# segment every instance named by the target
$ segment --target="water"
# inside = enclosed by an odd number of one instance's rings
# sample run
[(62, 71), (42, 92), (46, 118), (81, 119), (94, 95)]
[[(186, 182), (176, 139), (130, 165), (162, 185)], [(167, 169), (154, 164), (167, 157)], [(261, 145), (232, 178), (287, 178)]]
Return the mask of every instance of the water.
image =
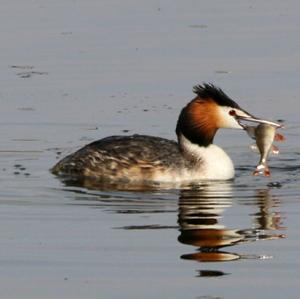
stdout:
[[(2, 298), (198, 298), (205, 299), (228, 298), (296, 298), (299, 290), (299, 201), (300, 187), (298, 95), (299, 79), (299, 3), (295, 1), (273, 1), (271, 6), (257, 1), (214, 1), (203, 3), (196, 1), (109, 1), (35, 1), (27, 2), (14, 0), (3, 4), (0, 13), (2, 42), (0, 77), (1, 81), (0, 102), (0, 185), (0, 282)], [(192, 86), (203, 81), (212, 82), (220, 86), (244, 108), (255, 115), (285, 120), (287, 142), (279, 144), (280, 156), (270, 158), (271, 178), (251, 177), (259, 156), (249, 150), (250, 140), (243, 131), (223, 131), (218, 134), (216, 142), (228, 152), (236, 165), (236, 179), (232, 182), (209, 182), (182, 188), (143, 188), (123, 186), (96, 186), (88, 182), (85, 186), (61, 181), (50, 173), (49, 169), (60, 158), (89, 142), (113, 134), (150, 134), (173, 139), (176, 120), (183, 105), (193, 97)]]

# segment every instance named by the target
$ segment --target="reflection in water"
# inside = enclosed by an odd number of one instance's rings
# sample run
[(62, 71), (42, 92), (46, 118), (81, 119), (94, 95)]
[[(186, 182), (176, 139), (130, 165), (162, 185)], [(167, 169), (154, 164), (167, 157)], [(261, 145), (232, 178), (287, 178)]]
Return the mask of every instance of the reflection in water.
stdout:
[[(198, 247), (196, 252), (182, 255), (180, 258), (194, 260), (201, 262), (212, 262), (229, 261), (250, 257), (233, 252), (220, 250), (224, 247), (227, 247), (247, 242), (251, 242), (263, 239), (271, 239), (284, 237), (283, 235), (272, 232), (283, 228), (281, 225), (282, 218), (280, 213), (273, 213), (271, 209), (278, 205), (278, 200), (270, 195), (268, 189), (256, 191), (255, 196), (251, 196), (251, 200), (245, 202), (248, 204), (258, 206), (258, 211), (254, 215), (254, 224), (249, 228), (229, 228), (224, 225), (223, 216), (225, 210), (231, 207), (233, 199), (232, 184), (228, 182), (226, 183), (209, 183), (190, 190), (182, 190), (179, 199), (179, 207), (178, 222), (180, 226), (180, 234), (178, 238), (179, 242)], [(214, 272), (206, 270), (205, 272), (199, 270), (199, 275), (202, 276), (209, 272), (212, 277)], [(221, 271), (217, 271), (217, 276), (220, 276)]]
[(269, 189), (264, 189), (260, 190), (256, 190), (256, 203), (259, 209), (258, 212), (253, 215), (255, 220), (255, 224), (257, 228), (257, 229), (264, 230), (281, 230), (286, 228), (281, 226), (282, 218), (281, 214), (277, 212), (272, 212), (272, 208), (277, 207), (278, 207), (279, 203), (279, 200), (275, 197), (270, 195), (269, 193)]
[[(108, 212), (123, 214), (149, 214), (178, 213), (178, 222), (180, 234), (177, 240), (181, 243), (197, 247), (195, 252), (180, 255), (182, 259), (193, 260), (200, 262), (222, 262), (253, 258), (267, 259), (268, 256), (247, 255), (236, 252), (236, 246), (234, 251), (229, 249), (235, 245), (264, 240), (283, 238), (284, 236), (277, 231), (285, 229), (282, 225), (283, 218), (280, 212), (273, 212), (280, 207), (279, 199), (271, 193), (269, 188), (259, 189), (254, 190), (246, 186), (237, 186), (232, 182), (209, 182), (202, 184), (184, 187), (178, 193), (178, 189), (168, 189), (169, 186), (134, 185), (122, 184), (114, 185), (92, 181), (64, 180), (67, 190), (76, 194), (76, 198), (81, 204), (87, 200), (89, 205), (103, 208)], [(136, 218), (137, 223), (133, 223), (116, 227), (125, 230), (147, 230), (178, 229), (174, 222), (166, 226), (162, 220), (154, 223), (140, 223), (140, 219)], [(206, 277), (226, 275), (223, 271), (207, 269), (200, 269), (197, 277)], [(246, 212), (247, 217), (240, 216), (242, 206), (255, 211), (252, 215)], [(245, 219), (249, 223), (243, 228)], [(233, 215), (241, 217), (237, 219), (232, 217)], [(230, 228), (226, 223), (233, 223)], [(237, 205), (239, 209), (236, 213)], [(118, 192), (122, 190), (127, 192)], [(151, 217), (147, 218), (151, 221)]]
[(226, 275), (228, 275), (228, 273), (225, 273), (221, 271), (213, 270), (199, 270), (197, 271), (198, 273), (197, 277), (216, 277)]

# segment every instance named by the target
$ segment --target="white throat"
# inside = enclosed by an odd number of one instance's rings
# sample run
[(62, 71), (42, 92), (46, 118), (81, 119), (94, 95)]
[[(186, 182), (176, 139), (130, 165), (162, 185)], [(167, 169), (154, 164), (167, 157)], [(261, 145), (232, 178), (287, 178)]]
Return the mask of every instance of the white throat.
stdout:
[(193, 168), (195, 179), (225, 180), (232, 179), (234, 176), (234, 166), (229, 156), (226, 154), (224, 150), (216, 145), (212, 144), (206, 147), (195, 144), (191, 142), (181, 134), (179, 137), (179, 143), (182, 151), (185, 158), (195, 162), (195, 166)]

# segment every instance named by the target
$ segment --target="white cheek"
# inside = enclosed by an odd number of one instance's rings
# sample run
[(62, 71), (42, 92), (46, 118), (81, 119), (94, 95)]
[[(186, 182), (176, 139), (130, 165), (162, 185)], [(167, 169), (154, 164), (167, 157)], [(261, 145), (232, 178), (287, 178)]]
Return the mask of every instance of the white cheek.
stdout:
[(235, 116), (230, 115), (230, 111), (234, 110), (238, 110), (239, 112), (238, 114), (240, 115), (241, 114), (240, 110), (232, 108), (233, 107), (219, 106), (219, 127), (222, 128), (228, 128), (239, 129), (243, 129), (239, 124), (234, 117)]

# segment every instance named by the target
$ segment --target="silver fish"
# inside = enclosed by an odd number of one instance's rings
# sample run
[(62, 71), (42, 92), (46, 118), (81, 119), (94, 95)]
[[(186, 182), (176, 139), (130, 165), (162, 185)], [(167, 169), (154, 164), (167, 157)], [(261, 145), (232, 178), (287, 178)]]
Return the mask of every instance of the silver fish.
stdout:
[(262, 172), (266, 177), (271, 175), (269, 168), (267, 164), (267, 159), (270, 153), (278, 154), (279, 152), (278, 148), (273, 145), (274, 140), (278, 141), (282, 141), (285, 139), (283, 135), (276, 133), (276, 129), (279, 128), (269, 124), (260, 124), (256, 127), (252, 126), (244, 126), (244, 129), (248, 132), (249, 136), (256, 140), (256, 144), (261, 156), (260, 155), (260, 160), (253, 174), (254, 176), (258, 175)]

